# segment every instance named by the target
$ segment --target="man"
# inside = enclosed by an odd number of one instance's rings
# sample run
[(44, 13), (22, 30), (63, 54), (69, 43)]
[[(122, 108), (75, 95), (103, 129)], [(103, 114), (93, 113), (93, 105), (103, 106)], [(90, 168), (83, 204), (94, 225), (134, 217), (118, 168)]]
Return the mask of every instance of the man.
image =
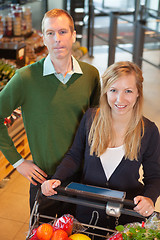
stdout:
[[(99, 77), (97, 69), (90, 65), (76, 60), (71, 56), (72, 46), (76, 39), (76, 34), (73, 21), (71, 17), (66, 11), (59, 9), (54, 9), (47, 12), (43, 18), (42, 25), (43, 39), (49, 53), (47, 57), (35, 63), (17, 70), (17, 72), (0, 93), (0, 149), (12, 165), (25, 177), (31, 182), (30, 195), (30, 206), (32, 210), (38, 185), (42, 183), (53, 175), (58, 164), (71, 145), (77, 128), (82, 116), (88, 107), (98, 104), (100, 88)], [(23, 120), (33, 160), (33, 161), (24, 160), (17, 151), (11, 139), (8, 135), (7, 129), (4, 125), (4, 118), (8, 116), (19, 106), (21, 106)]]

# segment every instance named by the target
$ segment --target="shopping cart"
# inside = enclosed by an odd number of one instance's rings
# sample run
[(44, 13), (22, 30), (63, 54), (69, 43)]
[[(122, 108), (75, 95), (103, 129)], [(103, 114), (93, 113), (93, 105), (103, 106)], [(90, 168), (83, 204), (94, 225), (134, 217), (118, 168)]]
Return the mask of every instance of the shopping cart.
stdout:
[[(124, 214), (144, 219), (145, 218), (133, 210), (126, 207), (132, 208), (136, 206), (133, 201), (125, 199), (126, 194), (125, 192), (108, 189), (77, 183), (72, 182), (65, 187), (58, 187), (56, 190), (58, 194), (48, 197), (47, 198), (59, 201), (66, 202), (78, 205), (82, 205), (87, 207), (91, 207), (96, 209), (100, 209), (105, 211), (107, 215), (115, 217), (117, 220), (117, 226), (118, 224), (118, 219), (122, 213)], [(101, 239), (105, 239), (109, 236), (115, 232), (115, 230), (100, 227), (96, 225), (96, 222), (92, 223), (92, 218), (89, 224), (75, 222), (78, 232), (83, 232), (87, 235), (93, 240), (95, 235)], [(31, 236), (32, 230), (42, 223), (40, 219), (44, 219), (52, 224), (56, 219), (56, 218), (40, 214), (38, 210), (39, 210), (39, 198), (41, 194), (40, 189), (37, 194), (32, 212), (30, 218), (29, 229), (28, 234), (26, 240), (29, 240)], [(92, 231), (92, 229), (99, 230), (105, 234), (98, 234)]]

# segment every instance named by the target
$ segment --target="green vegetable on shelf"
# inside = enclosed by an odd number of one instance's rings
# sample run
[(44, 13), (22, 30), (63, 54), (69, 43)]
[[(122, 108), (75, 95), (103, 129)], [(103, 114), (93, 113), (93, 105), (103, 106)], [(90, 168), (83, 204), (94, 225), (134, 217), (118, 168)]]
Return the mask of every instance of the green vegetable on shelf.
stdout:
[(5, 63), (1, 63), (0, 66), (0, 73), (2, 71), (5, 66)]
[(9, 79), (11, 79), (15, 73), (16, 69), (11, 69), (13, 70), (9, 73), (8, 78)]
[(16, 68), (16, 67), (9, 63), (4, 62), (6, 61), (0, 60), (0, 90), (2, 90), (2, 89), (13, 76), (15, 74)]

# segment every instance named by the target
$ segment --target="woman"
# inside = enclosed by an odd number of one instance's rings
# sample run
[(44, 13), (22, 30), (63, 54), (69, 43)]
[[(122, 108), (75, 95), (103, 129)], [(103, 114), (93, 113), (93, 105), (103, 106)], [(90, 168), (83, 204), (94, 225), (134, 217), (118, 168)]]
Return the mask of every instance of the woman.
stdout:
[[(137, 204), (134, 210), (143, 216), (148, 217), (153, 213), (156, 200), (160, 193), (160, 137), (159, 132), (155, 124), (142, 115), (143, 103), (143, 78), (141, 70), (134, 63), (126, 61), (127, 62), (118, 62), (110, 66), (105, 72), (102, 77), (102, 87), (99, 108), (89, 109), (84, 116), (78, 130), (73, 144), (54, 174), (53, 179), (43, 183), (41, 187), (43, 194), (47, 196), (56, 194), (55, 188), (78, 170), (84, 158), (83, 168), (82, 183), (124, 191), (127, 193), (126, 199), (134, 199), (134, 203)], [(77, 212), (77, 217), (79, 221), (88, 223), (91, 218), (92, 210), (78, 205)], [(115, 220), (107, 217), (106, 214), (98, 210), (99, 214), (99, 221), (98, 225), (106, 227), (106, 226), (113, 227)], [(136, 220), (133, 218), (121, 215), (119, 221), (122, 224)], [(139, 182), (139, 170), (142, 163), (144, 173), (143, 178), (143, 184)]]

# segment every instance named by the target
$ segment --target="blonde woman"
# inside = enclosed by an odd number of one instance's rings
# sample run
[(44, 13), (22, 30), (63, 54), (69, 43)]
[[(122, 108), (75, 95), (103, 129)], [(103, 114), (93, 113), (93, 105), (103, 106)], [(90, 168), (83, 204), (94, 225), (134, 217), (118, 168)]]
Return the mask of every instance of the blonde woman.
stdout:
[[(126, 198), (134, 200), (134, 203), (138, 205), (133, 209), (145, 217), (149, 216), (153, 213), (156, 200), (160, 193), (160, 137), (158, 129), (155, 124), (148, 119), (144, 117), (142, 112), (143, 106), (143, 78), (141, 70), (134, 63), (126, 61), (127, 62), (118, 62), (110, 66), (105, 72), (102, 77), (102, 87), (99, 108), (89, 109), (84, 116), (81, 123), (72, 146), (57, 169), (52, 180), (44, 182), (41, 187), (44, 195), (52, 195), (57, 192), (53, 189), (76, 172), (84, 159), (83, 168), (82, 183), (124, 191), (127, 193)], [(89, 222), (93, 210), (82, 206), (77, 206), (77, 219), (83, 222)], [(98, 210), (100, 218), (98, 224), (105, 227), (110, 226), (114, 227), (115, 219), (109, 218), (102, 211)], [(132, 221), (136, 221), (133, 218), (121, 215), (119, 222), (123, 224)], [(143, 184), (139, 182), (139, 170), (142, 163), (144, 173), (143, 180)]]

